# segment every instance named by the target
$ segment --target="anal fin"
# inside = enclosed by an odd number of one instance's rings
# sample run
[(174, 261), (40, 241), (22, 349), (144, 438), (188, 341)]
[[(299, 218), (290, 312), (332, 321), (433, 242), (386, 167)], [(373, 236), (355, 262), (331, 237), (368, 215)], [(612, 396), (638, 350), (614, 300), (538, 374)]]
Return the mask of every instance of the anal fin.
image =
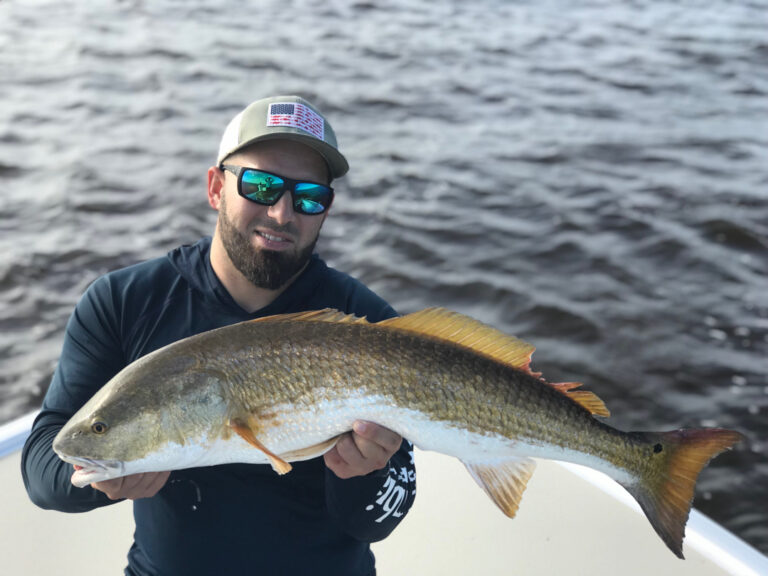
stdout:
[(535, 469), (535, 461), (528, 458), (516, 458), (502, 462), (492, 464), (480, 463), (464, 463), (475, 480), (506, 515), (511, 518), (515, 516), (527, 484)]
[(268, 458), (272, 467), (278, 474), (282, 475), (292, 470), (291, 464), (272, 452), (258, 440), (249, 426), (238, 419), (231, 419), (228, 424), (235, 432), (247, 442), (264, 453)]

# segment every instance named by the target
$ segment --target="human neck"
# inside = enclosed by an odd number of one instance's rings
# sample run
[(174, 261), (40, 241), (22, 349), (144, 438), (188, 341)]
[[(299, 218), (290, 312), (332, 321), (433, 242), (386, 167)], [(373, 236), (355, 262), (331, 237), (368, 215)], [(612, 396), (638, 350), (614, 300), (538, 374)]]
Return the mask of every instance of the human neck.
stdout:
[(290, 286), (306, 266), (282, 286), (276, 289), (268, 289), (257, 286), (250, 282), (233, 264), (219, 236), (215, 234), (213, 240), (210, 255), (211, 265), (215, 274), (238, 305), (246, 311), (252, 313), (269, 305)]

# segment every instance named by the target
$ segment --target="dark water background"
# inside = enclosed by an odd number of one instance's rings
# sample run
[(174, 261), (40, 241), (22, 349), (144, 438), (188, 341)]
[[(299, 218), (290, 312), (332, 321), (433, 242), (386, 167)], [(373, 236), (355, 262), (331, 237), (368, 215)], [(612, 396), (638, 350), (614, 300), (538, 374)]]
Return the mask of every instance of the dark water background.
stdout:
[(550, 379), (582, 380), (608, 402), (613, 424), (626, 430), (705, 426), (737, 427), (749, 440), (715, 461), (701, 476), (695, 506), (768, 553), (768, 205), (768, 1), (592, 2), (479, 0), (473, 2), (308, 0), (251, 2), (88, 2), (27, 0), (0, 2), (0, 422), (37, 408), (50, 380), (69, 313), (86, 286), (103, 272), (155, 256), (212, 232), (216, 216), (205, 201), (205, 170), (213, 162), (224, 124), (249, 101), (269, 94), (301, 93), (328, 113), (353, 170), (338, 186), (338, 195), (320, 247), (329, 263), (359, 277), (404, 313), (432, 305), (448, 306), (529, 340), (538, 347), (534, 365)]

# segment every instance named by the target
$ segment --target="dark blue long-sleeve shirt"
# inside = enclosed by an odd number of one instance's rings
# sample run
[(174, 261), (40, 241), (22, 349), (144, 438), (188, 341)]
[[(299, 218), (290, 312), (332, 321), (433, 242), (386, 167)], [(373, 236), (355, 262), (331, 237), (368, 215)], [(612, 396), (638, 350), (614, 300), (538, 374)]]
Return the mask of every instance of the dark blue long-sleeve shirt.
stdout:
[[(406, 441), (385, 469), (367, 476), (342, 480), (326, 467), (322, 458), (294, 463), (292, 472), (280, 477), (267, 465), (232, 464), (174, 471), (157, 496), (134, 501), (135, 535), (128, 557), (127, 575), (306, 574), (343, 576), (375, 574), (374, 560), (368, 543), (387, 537), (410, 508), (415, 492), (415, 471), (409, 445)], [(105, 494), (90, 487), (76, 488), (70, 482), (73, 467), (59, 459), (51, 449), (52, 441), (63, 425), (98, 389), (127, 364), (167, 344), (204, 331), (258, 317), (330, 307), (378, 321), (395, 316), (395, 311), (384, 301), (353, 278), (332, 269), (315, 255), (303, 273), (273, 303), (251, 315), (238, 306), (214, 274), (209, 261), (210, 239), (206, 238), (191, 246), (183, 246), (163, 257), (107, 274), (91, 285), (75, 308), (67, 326), (62, 353), (51, 384), (22, 453), (22, 473), (29, 496), (39, 507), (77, 513), (113, 503)]]

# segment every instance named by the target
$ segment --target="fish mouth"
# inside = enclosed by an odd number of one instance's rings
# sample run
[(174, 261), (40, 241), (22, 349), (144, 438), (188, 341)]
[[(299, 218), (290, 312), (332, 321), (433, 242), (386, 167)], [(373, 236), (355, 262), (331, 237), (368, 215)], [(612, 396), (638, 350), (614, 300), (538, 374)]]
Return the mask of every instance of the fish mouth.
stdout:
[(73, 465), (76, 468), (71, 480), (74, 485), (78, 487), (83, 487), (89, 484), (119, 477), (124, 475), (124, 462), (113, 460), (100, 460), (82, 457), (60, 456), (62, 460)]

